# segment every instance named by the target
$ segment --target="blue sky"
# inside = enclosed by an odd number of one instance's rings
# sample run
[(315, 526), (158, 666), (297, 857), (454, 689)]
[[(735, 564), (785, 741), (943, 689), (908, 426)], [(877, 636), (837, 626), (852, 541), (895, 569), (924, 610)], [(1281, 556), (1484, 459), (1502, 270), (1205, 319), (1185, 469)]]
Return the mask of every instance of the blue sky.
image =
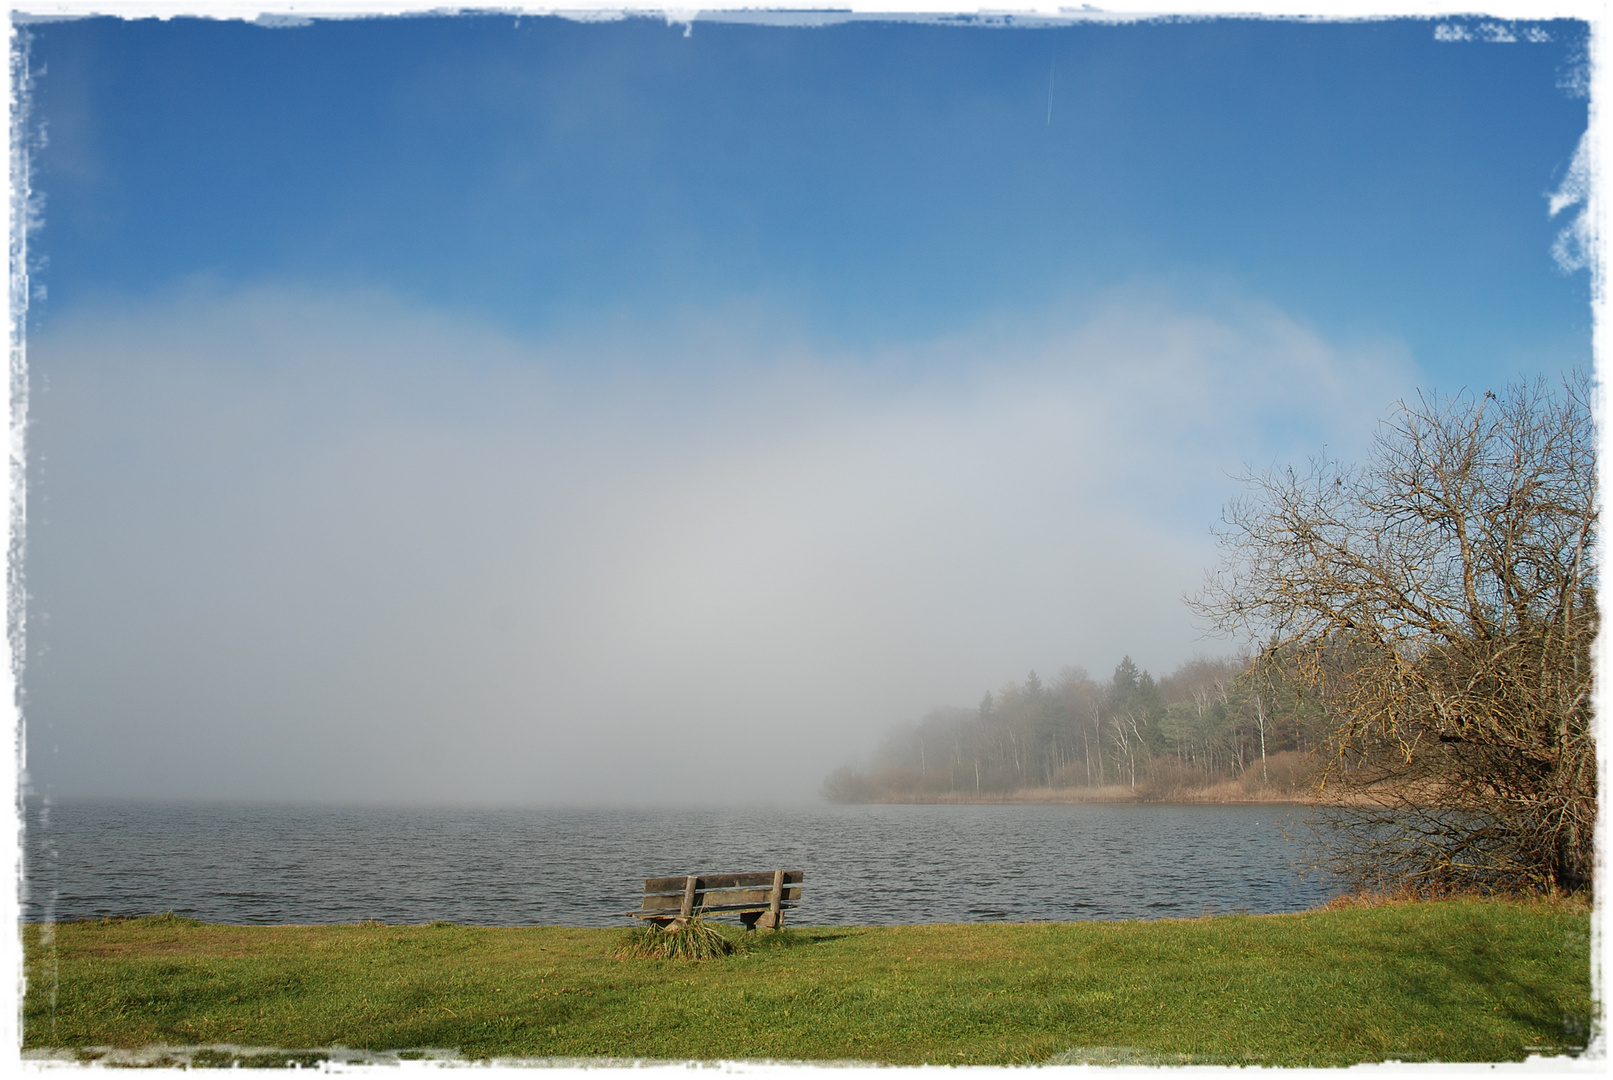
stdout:
[(1590, 365), (1589, 276), (1560, 267), (1552, 248), (1577, 211), (1548, 214), (1587, 124), (1582, 24), (1515, 24), (1510, 42), (1437, 40), (1435, 22), (1185, 21), (1015, 29), (862, 21), (812, 28), (737, 23), (426, 17), (335, 21), (288, 29), (203, 20), (42, 22), (29, 28), (42, 226), (32, 235), (29, 764), (37, 783), (69, 793), (530, 800), (660, 797), (665, 770), (623, 770), (620, 747), (669, 724), (746, 758), (757, 717), (814, 735), (772, 794), (802, 795), (890, 723), (1063, 663), (1104, 672), (1126, 652), (1158, 670), (1232, 644), (1205, 640), (1180, 602), (1216, 556), (1209, 530), (1240, 469), (1366, 449), (1374, 419), (1416, 389), (1479, 388)]
[(35, 27), (36, 107), (50, 135), (36, 172), (49, 206), (37, 244), (51, 260), (42, 319), (100, 294), (140, 295), (198, 274), (231, 285), (267, 280), (381, 286), (412, 302), (467, 312), (524, 335), (627, 308), (645, 317), (737, 296), (783, 308), (817, 339), (853, 345), (930, 336), (989, 312), (1036, 308), (1129, 280), (1221, 281), (1268, 299), (1332, 335), (1400, 337), (1432, 373), (1512, 373), (1520, 355), (1586, 356), (1588, 287), (1553, 267), (1545, 195), (1561, 181), (1586, 122), (1587, 103), (1558, 89), (1582, 45), (1582, 27), (1543, 23), (1551, 43), (1437, 42), (1427, 20), (1328, 25), (1230, 21), (990, 30), (864, 22), (812, 29), (699, 22), (691, 36), (657, 18), (604, 24), (487, 17), (340, 21), (282, 30), (237, 23), (92, 20)]

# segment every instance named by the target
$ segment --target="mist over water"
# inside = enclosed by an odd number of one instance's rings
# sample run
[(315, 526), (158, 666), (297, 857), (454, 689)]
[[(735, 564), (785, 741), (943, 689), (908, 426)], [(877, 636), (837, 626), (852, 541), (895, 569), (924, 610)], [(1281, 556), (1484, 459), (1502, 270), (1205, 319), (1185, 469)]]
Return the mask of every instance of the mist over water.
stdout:
[(1326, 883), (1298, 876), (1301, 849), (1284, 838), (1285, 821), (1304, 811), (1284, 806), (1080, 806), (900, 805), (742, 809), (397, 809), (254, 805), (68, 802), (27, 807), (24, 918), (35, 921), (142, 915), (164, 911), (229, 924), (423, 923), (436, 920), (482, 925), (624, 926), (648, 876), (783, 868), (805, 872), (803, 903), (791, 917), (800, 926), (1153, 918), (1303, 910), (1329, 898)]
[(32, 192), (26, 258), (25, 540), (21, 584), (24, 789), (62, 799), (235, 800), (382, 805), (729, 805), (813, 799), (834, 770), (864, 765), (890, 728), (1071, 665), (1101, 676), (1127, 655), (1151, 673), (1236, 651), (1182, 605), (1220, 558), (1212, 530), (1244, 474), (1324, 456), (1357, 461), (1397, 399), (1592, 366), (1588, 240), (1587, 27), (1570, 19), (1496, 43), (1478, 22), (1442, 41), (1425, 24), (1255, 20), (993, 27), (815, 16), (799, 27), (727, 16), (671, 27), (662, 20), (472, 15), (257, 26), (225, 19), (35, 21), (17, 56), (30, 86), (18, 142)]
[(1210, 320), (1152, 299), (1118, 296), (1095, 313), (1047, 314), (1037, 325), (843, 358), (713, 315), (616, 343), (525, 341), (375, 297), (260, 289), (180, 298), (151, 310), (82, 316), (29, 342), (32, 373), (28, 556), (27, 764), (31, 789), (60, 797), (465, 804), (663, 804), (683, 798), (687, 775), (722, 775), (700, 798), (737, 805), (814, 797), (827, 773), (867, 752), (889, 726), (945, 704), (970, 706), (1006, 679), (1077, 663), (1105, 671), (1125, 652), (1153, 671), (1231, 644), (1206, 640), (1182, 603), (1215, 555), (1209, 526), (1233, 485), (1226, 470), (1329, 437), (1363, 437), (1406, 373), (1395, 357), (1347, 353), (1260, 304)]

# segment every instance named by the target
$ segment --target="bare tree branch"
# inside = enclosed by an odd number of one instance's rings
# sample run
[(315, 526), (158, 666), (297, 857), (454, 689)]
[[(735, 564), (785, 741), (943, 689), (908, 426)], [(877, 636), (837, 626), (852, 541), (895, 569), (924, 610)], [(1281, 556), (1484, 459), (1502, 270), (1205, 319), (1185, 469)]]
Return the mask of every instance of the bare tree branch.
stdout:
[(1329, 819), (1341, 866), (1358, 877), (1434, 886), (1579, 889), (1589, 884), (1597, 797), (1591, 709), (1591, 649), (1599, 624), (1597, 604), (1595, 435), (1584, 378), (1553, 388), (1541, 381), (1481, 397), (1419, 398), (1382, 425), (1368, 463), (1356, 468), (1317, 458), (1303, 474), (1292, 469), (1246, 476), (1250, 494), (1228, 504), (1219, 533), (1225, 559), (1192, 605), (1216, 625), (1249, 635), (1263, 664), (1279, 667), (1324, 706), (1330, 724), (1323, 783), (1339, 800)]

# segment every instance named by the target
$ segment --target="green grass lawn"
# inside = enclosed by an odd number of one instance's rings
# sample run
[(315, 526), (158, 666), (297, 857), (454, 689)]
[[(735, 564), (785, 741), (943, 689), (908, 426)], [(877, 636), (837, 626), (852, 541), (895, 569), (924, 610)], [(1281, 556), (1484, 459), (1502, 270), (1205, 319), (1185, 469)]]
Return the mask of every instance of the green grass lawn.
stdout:
[(1448, 901), (1258, 917), (1239, 916), (1170, 921), (803, 928), (768, 934), (730, 957), (700, 963), (618, 958), (623, 930), (430, 926), (239, 927), (200, 924), (170, 917), (26, 927), (25, 1048), (221, 1044), (282, 1048), (454, 1048), (467, 1057), (749, 1058), (991, 1064), (1086, 1060), (1333, 1065), (1376, 1060), (1518, 1060), (1535, 1048), (1584, 1045), (1591, 1015), (1587, 910), (1582, 906), (1537, 902)]

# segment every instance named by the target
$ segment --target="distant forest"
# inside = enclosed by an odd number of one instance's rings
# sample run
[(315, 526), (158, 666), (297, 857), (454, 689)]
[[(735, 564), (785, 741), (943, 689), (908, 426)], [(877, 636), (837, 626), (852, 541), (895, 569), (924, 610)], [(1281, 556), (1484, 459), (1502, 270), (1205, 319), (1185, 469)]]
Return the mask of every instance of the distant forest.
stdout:
[(1283, 798), (1302, 794), (1308, 772), (1306, 752), (1323, 741), (1322, 716), (1288, 685), (1257, 674), (1248, 658), (1193, 659), (1157, 680), (1127, 656), (1106, 681), (1095, 681), (1081, 668), (1066, 668), (1047, 684), (1032, 670), (1025, 680), (985, 694), (977, 708), (943, 707), (888, 732), (866, 771), (846, 766), (826, 778), (824, 796), (836, 802), (990, 801), (1013, 795), (1048, 798), (1114, 797), (1148, 799), (1197, 798), (1232, 801), (1249, 798)]

